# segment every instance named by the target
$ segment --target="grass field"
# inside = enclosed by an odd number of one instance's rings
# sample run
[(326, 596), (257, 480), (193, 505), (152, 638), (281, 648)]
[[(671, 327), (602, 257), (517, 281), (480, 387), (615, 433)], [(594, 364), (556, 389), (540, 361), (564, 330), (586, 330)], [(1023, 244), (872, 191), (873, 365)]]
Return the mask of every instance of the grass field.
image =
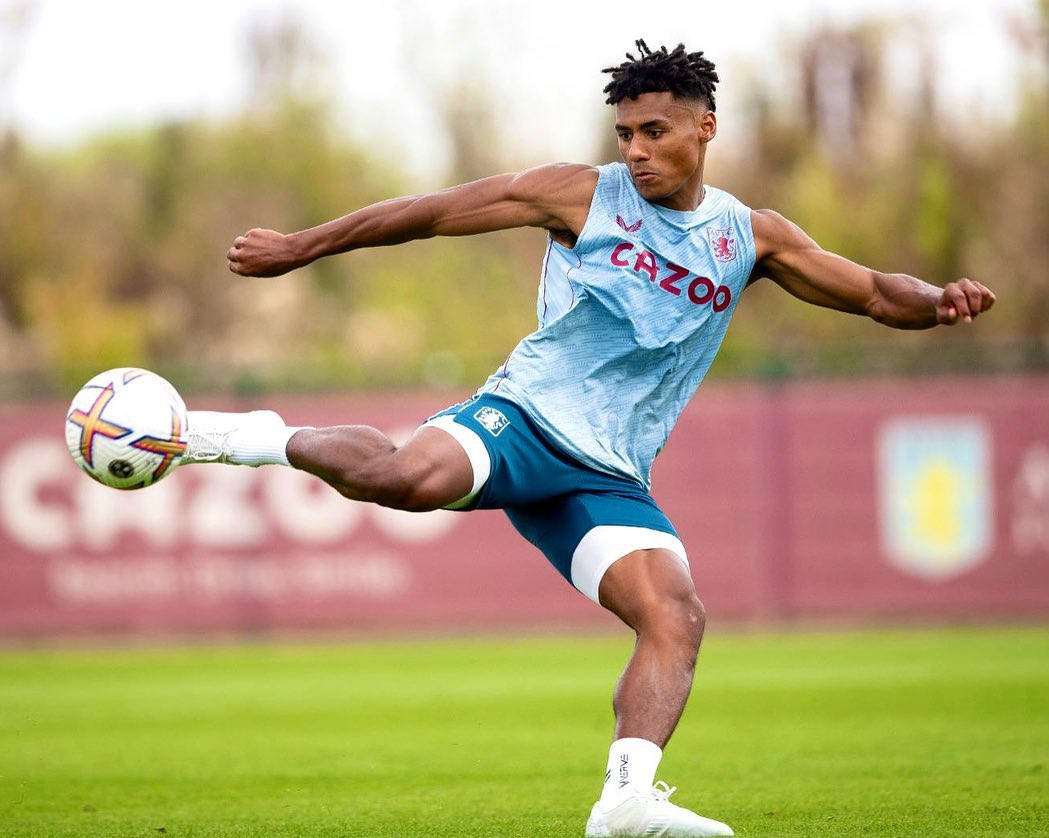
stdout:
[[(630, 649), (627, 638), (546, 638), (357, 643), (335, 646), (235, 646), (131, 650), (0, 653), (0, 835), (143, 835), (579, 836), (600, 784), (610, 730), (609, 690)], [(740, 836), (1026, 836), (1049, 834), (1049, 628), (709, 636), (690, 707), (658, 775), (681, 787), (674, 800), (732, 824)]]

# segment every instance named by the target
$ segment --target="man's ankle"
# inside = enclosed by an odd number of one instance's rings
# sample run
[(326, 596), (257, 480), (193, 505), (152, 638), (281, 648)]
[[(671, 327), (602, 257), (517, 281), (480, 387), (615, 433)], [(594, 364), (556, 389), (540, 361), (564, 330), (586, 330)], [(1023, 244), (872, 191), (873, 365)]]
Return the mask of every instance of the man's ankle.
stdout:
[(641, 790), (649, 789), (653, 785), (655, 773), (662, 756), (662, 749), (654, 743), (646, 739), (629, 737), (615, 740), (610, 747), (604, 785), (600, 799), (603, 805), (613, 805)]

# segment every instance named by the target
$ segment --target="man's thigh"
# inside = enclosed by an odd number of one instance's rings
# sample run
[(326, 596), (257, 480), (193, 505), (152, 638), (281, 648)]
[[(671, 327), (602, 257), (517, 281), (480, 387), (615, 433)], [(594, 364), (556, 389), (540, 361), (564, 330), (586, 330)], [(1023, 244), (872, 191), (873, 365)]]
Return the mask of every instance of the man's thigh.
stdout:
[(687, 554), (670, 521), (650, 496), (639, 489), (635, 491), (609, 492), (577, 492), (526, 505), (507, 507), (504, 511), (519, 533), (541, 550), (554, 567), (574, 586), (594, 602), (599, 602), (598, 591), (602, 579), (610, 567), (621, 558), (638, 550), (659, 549), (670, 550), (688, 568)]
[(424, 425), (417, 429), (409, 440), (395, 452), (394, 457), (399, 466), (410, 479), (413, 487), (412, 494), (419, 508), (436, 509), (446, 507), (471, 493), (477, 482), (476, 466), (457, 441), (439, 430)]
[(468, 457), (473, 466), (474, 484), (470, 494), (449, 506), (456, 509), (501, 508), (530, 504), (577, 491), (640, 491), (640, 487), (630, 480), (598, 471), (578, 462), (551, 442), (535, 425), (525, 412), (510, 400), (485, 393), (433, 416), (423, 425), (423, 429), (436, 429), (454, 438)]

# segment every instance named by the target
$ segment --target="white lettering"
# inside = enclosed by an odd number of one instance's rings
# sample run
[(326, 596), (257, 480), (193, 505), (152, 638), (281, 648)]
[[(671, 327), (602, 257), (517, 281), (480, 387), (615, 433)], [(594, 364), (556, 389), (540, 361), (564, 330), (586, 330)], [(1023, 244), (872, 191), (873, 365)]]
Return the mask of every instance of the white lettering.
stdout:
[[(441, 538), (457, 525), (456, 513), (440, 510), (416, 514), (347, 500), (317, 478), (297, 470), (278, 468), (254, 469), (216, 465), (196, 466), (144, 489), (120, 491), (100, 485), (83, 474), (73, 464), (63, 442), (51, 437), (21, 439), (0, 456), (0, 527), (12, 542), (36, 553), (56, 553), (80, 547), (96, 552), (142, 548), (165, 550), (181, 547), (257, 548), (267, 546), (275, 531), (302, 545), (324, 546), (345, 543), (368, 515), (382, 534), (399, 543), (417, 544)], [(412, 430), (403, 428), (392, 435), (405, 440)]]
[(284, 468), (272, 468), (263, 474), (263, 490), (268, 510), (281, 531), (290, 538), (308, 544), (331, 544), (346, 538), (360, 523), (364, 504), (348, 500), (318, 478), (302, 471)]
[(137, 603), (169, 599), (177, 594), (179, 577), (176, 564), (170, 560), (161, 559), (127, 560), (61, 560), (52, 563), (48, 569), (48, 580), (52, 591), (58, 598), (78, 604), (105, 603), (124, 601)]
[(257, 470), (240, 466), (208, 465), (196, 467), (200, 481), (187, 506), (186, 515), (190, 535), (196, 543), (216, 547), (257, 547), (265, 544), (269, 536), (269, 528), (252, 491), (257, 484)]
[(133, 534), (141, 538), (150, 547), (163, 548), (172, 546), (179, 536), (180, 500), (179, 482), (173, 477), (145, 489), (122, 491), (103, 486), (89, 479), (77, 479), (73, 486), (73, 495), (78, 515), (78, 529), (81, 543), (93, 550), (104, 551), (125, 545), (126, 537)]
[(296, 585), (302, 593), (314, 596), (340, 594), (364, 594), (375, 597), (389, 597), (401, 593), (410, 587), (412, 577), (410, 567), (403, 561), (384, 554), (367, 554), (355, 557), (341, 556), (336, 557), (314, 556), (305, 558), (295, 576)]
[(64, 444), (55, 439), (40, 437), (21, 441), (12, 447), (0, 463), (0, 519), (14, 540), (30, 550), (44, 552), (69, 548), (73, 540), (70, 510), (64, 505), (41, 497), (42, 490), (49, 486), (64, 487), (73, 479), (91, 482), (85, 475), (78, 475)]
[(1014, 548), (1020, 555), (1040, 551), (1049, 552), (1049, 447), (1042, 443), (1036, 443), (1025, 451), (1012, 486), (1013, 513), (1012, 522), (1012, 537)]
[(47, 579), (51, 592), (57, 599), (80, 605), (101, 604), (180, 602), (184, 605), (209, 604), (246, 598), (278, 603), (295, 597), (356, 596), (375, 599), (387, 599), (403, 593), (411, 587), (413, 577), (410, 565), (395, 554), (367, 553), (336, 555), (311, 554), (280, 560), (240, 556), (203, 556), (186, 565), (174, 558), (155, 557), (89, 558), (66, 558), (53, 561), (47, 566)]
[(382, 532), (396, 541), (404, 543), (418, 543), (435, 540), (443, 536), (457, 524), (457, 517), (465, 513), (443, 510), (437, 510), (426, 512), (411, 512), (378, 506), (374, 506), (370, 510), (375, 523)]

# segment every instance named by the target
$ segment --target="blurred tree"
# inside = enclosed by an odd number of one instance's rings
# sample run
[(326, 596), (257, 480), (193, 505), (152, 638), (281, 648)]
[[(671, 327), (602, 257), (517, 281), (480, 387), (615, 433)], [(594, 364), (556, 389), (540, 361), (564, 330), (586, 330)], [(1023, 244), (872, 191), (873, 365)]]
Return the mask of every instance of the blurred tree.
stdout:
[(819, 30), (806, 40), (801, 53), (802, 81), (804, 112), (810, 141), (818, 144), (823, 154), (840, 166), (851, 166), (868, 150), (873, 107), (879, 98), (878, 84), (881, 78), (879, 64), (880, 53), (875, 33), (862, 28), (847, 30)]
[(29, 30), (29, 26), (36, 11), (37, 3), (32, 0), (3, 0), (0, 4), (0, 137), (13, 131), (13, 116), (10, 105), (11, 97), (11, 83), (22, 54), (22, 47)]
[[(65, 150), (42, 152), (9, 131), (0, 142), (0, 370), (7, 373), (7, 392), (66, 392), (103, 365), (142, 364), (175, 374), (182, 387), (313, 387), (433, 383), (463, 387), (483, 379), (535, 322), (534, 291), (545, 237), (535, 230), (422, 242), (323, 260), (286, 279), (248, 280), (229, 275), (223, 255), (234, 236), (252, 226), (297, 230), (413, 188), (404, 175), (337, 131), (322, 54), (291, 18), (248, 38), (254, 82), (245, 110), (222, 121), (186, 120), (99, 136)], [(745, 95), (750, 143), (712, 148), (718, 182), (753, 206), (779, 208), (823, 244), (873, 268), (914, 272), (937, 284), (968, 274), (999, 291), (999, 308), (974, 329), (904, 334), (800, 304), (764, 282), (747, 291), (715, 370), (718, 374), (893, 373), (941, 368), (949, 363), (987, 369), (1049, 364), (1049, 66), (1049, 2), (1042, 2), (1039, 19), (1013, 22), (1015, 42), (1029, 62), (1016, 118), (970, 124), (962, 136), (937, 115), (937, 88), (918, 27), (908, 27), (920, 72), (909, 98), (887, 86), (885, 48), (899, 22), (815, 34), (795, 47), (798, 89), (783, 88), (794, 75), (756, 84)], [(420, 80), (439, 93), (433, 106), (449, 153), (445, 184), (521, 167), (498, 136), (498, 101), (477, 80)], [(598, 160), (617, 158), (613, 132), (604, 131)], [(894, 121), (882, 120), (890, 96)]]
[(264, 18), (249, 29), (247, 35), (249, 76), (250, 108), (255, 114), (278, 110), (288, 102), (306, 102), (316, 100), (323, 90), (327, 60), (299, 17), (289, 11), (273, 19)]
[[(983, 280), (1000, 294), (995, 316), (980, 321), (976, 329), (903, 334), (882, 329), (860, 318), (844, 318), (792, 303), (781, 293), (755, 285), (738, 311), (717, 371), (733, 372), (776, 355), (791, 358), (789, 365), (804, 371), (862, 368), (882, 372), (940, 368), (951, 360), (992, 369), (1014, 362), (1012, 347), (1021, 343), (1030, 361), (1044, 365), (1049, 337), (1047, 298), (1049, 143), (1044, 72), (1031, 73), (1023, 107), (1015, 121), (978, 124), (970, 118), (963, 136), (937, 116), (936, 88), (925, 27), (905, 19), (865, 25), (844, 33), (813, 33), (796, 48), (802, 70), (802, 115), (791, 108), (792, 96), (770, 91), (750, 94), (759, 154), (733, 157), (724, 167), (725, 179), (748, 204), (779, 209), (806, 229), (822, 245), (875, 268), (910, 272), (940, 285), (964, 275)], [(903, 91), (885, 89), (879, 68), (889, 37), (916, 50), (918, 74), (908, 102)], [(1025, 31), (1031, 49), (1045, 61), (1044, 20), (1035, 35)], [(900, 26), (907, 30), (906, 43), (895, 37)], [(949, 353), (929, 350), (950, 343)]]
[(22, 46), (37, 4), (30, 0), (7, 0), (0, 4), (0, 353), (6, 356), (13, 356), (17, 350), (14, 331), (23, 316), (15, 290), (18, 280), (16, 273), (16, 260), (10, 253), (18, 244), (12, 240), (13, 230), (10, 221), (14, 205), (15, 187), (11, 184), (8, 175), (16, 169), (16, 159), (20, 152), (20, 144), (13, 127), (13, 110), (11, 104), (11, 83), (22, 53)]

